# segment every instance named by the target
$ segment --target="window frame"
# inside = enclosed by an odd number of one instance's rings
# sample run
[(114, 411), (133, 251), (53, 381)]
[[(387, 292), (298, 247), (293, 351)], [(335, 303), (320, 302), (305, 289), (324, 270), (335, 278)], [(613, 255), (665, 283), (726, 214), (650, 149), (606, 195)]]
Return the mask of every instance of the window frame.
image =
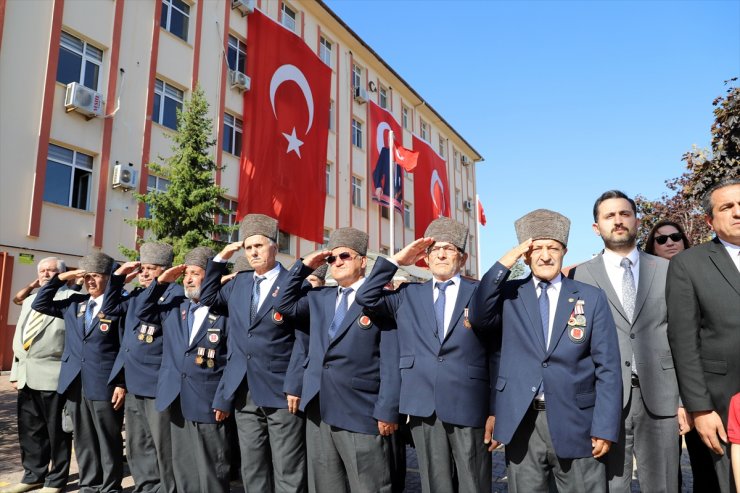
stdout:
[[(224, 112), (223, 131), (224, 137), (229, 134), (231, 146), (228, 150), (226, 147), (227, 141), (226, 137), (222, 139), (222, 150), (240, 158), (243, 147), (243, 123), (241, 119), (227, 112)], [(229, 117), (232, 121), (230, 124), (228, 121)]]
[(406, 130), (410, 130), (409, 125), (410, 120), (409, 117), (409, 107), (402, 105), (402, 128)]
[[(149, 174), (147, 177), (147, 185), (146, 190), (147, 194), (152, 193), (159, 193), (166, 192), (171, 184), (171, 180), (154, 174)], [(151, 214), (149, 204), (145, 204), (144, 218), (151, 219)], [(150, 180), (154, 180), (154, 187), (150, 186)]]
[(326, 162), (326, 196), (335, 196), (334, 183), (334, 171), (332, 162)]
[[(56, 147), (72, 153), (71, 160), (67, 162), (53, 157), (51, 151), (47, 152), (46, 166), (48, 171), (49, 162), (64, 166), (70, 169), (66, 203), (57, 202), (47, 197), (46, 188), (49, 183), (49, 174), (47, 170), (44, 186), (43, 200), (46, 202), (56, 204), (61, 206), (84, 211), (90, 211), (93, 187), (92, 188), (95, 156), (50, 142), (49, 147)], [(84, 207), (77, 207), (75, 199), (75, 191), (77, 188), (77, 172), (82, 174), (81, 178), (86, 178), (85, 202)], [(77, 156), (84, 156), (89, 158), (89, 167), (80, 163)], [(57, 181), (51, 185), (58, 185)], [(78, 197), (77, 202), (81, 199)]]
[(430, 141), (430, 137), (429, 126), (427, 122), (420, 118), (420, 128), (419, 135), (421, 139), (428, 143), (432, 143)]
[(292, 255), (293, 250), (292, 247), (292, 235), (284, 230), (278, 230), (278, 236), (277, 240), (278, 252), (283, 254)]
[[(218, 213), (217, 224), (231, 227), (237, 224), (236, 215), (237, 217), (238, 204), (238, 200), (230, 197), (222, 197), (218, 199), (219, 201), (219, 205), (231, 211), (231, 213), (227, 215)], [(229, 233), (219, 234), (215, 240), (224, 243), (232, 243), (238, 241), (239, 230), (237, 228)]]
[(363, 179), (356, 175), (352, 175), (351, 180), (351, 202), (352, 206), (362, 209), (363, 207), (362, 203), (363, 189)]
[[(184, 106), (185, 92), (173, 85), (168, 83), (161, 79), (157, 78), (156, 77), (154, 90), (155, 94), (155, 104), (156, 102), (156, 97), (160, 96), (159, 110), (159, 114), (155, 117), (154, 113), (156, 104), (153, 106), (152, 113), (152, 120), (158, 124), (176, 131), (177, 129), (177, 121), (175, 121), (175, 126), (171, 127), (164, 123), (164, 111), (166, 99), (169, 99), (179, 104), (179, 108), (182, 112)], [(181, 94), (181, 98), (179, 101), (166, 92), (168, 87)], [(161, 82), (162, 86), (161, 92), (157, 87), (157, 82)]]
[(246, 43), (236, 36), (232, 34), (228, 34), (227, 51), (227, 62), (230, 62), (230, 56), (233, 51), (235, 59), (234, 67), (229, 66), (229, 69), (233, 71), (237, 71), (241, 73), (246, 73), (247, 53)]
[(352, 67), (351, 80), (353, 88), (362, 87), (362, 81), (363, 67), (353, 62)]
[(412, 224), (413, 218), (411, 208), (411, 204), (408, 202), (404, 202), (403, 207), (403, 211), (404, 223), (405, 227), (409, 229), (412, 229)]
[[(75, 35), (63, 30), (60, 37), (59, 54), (59, 63), (57, 69), (56, 80), (63, 84), (68, 84), (72, 82), (76, 82), (95, 91), (99, 92), (100, 81), (100, 77), (102, 70), (104, 50)], [(61, 50), (65, 50), (73, 55), (80, 57), (80, 70), (77, 78), (69, 82), (65, 82), (59, 79), (61, 63), (63, 59)], [(89, 87), (85, 82), (89, 63), (97, 67), (97, 73), (95, 77), (95, 87)], [(83, 44), (80, 50), (70, 42), (65, 44), (65, 35)], [(95, 51), (99, 52), (99, 60), (96, 56)]]
[(390, 103), (389, 105), (390, 100), (387, 87), (379, 83), (378, 88), (378, 104), (381, 108), (385, 109), (389, 109)]
[[(297, 33), (298, 21), (298, 11), (294, 9), (285, 2), (282, 2), (281, 9), (280, 24), (287, 29), (293, 33)], [(292, 27), (286, 24), (286, 18), (290, 18), (292, 22)]]
[(333, 52), (334, 42), (325, 36), (320, 34), (319, 45), (319, 57), (325, 64), (331, 68), (333, 68)]
[(351, 133), (352, 145), (359, 149), (363, 149), (363, 122), (353, 117), (351, 124)]
[[(160, 19), (160, 27), (187, 43), (188, 43), (190, 24), (190, 9), (191, 5), (184, 1), (180, 0), (180, 2), (188, 7), (188, 11), (184, 12), (181, 8), (175, 5), (175, 0), (161, 0), (163, 9), (167, 8), (167, 12), (166, 21), (164, 26), (161, 25), (161, 16)], [(186, 20), (185, 23), (185, 28), (184, 37), (181, 35), (171, 30), (172, 14), (172, 9), (176, 10), (182, 14)]]

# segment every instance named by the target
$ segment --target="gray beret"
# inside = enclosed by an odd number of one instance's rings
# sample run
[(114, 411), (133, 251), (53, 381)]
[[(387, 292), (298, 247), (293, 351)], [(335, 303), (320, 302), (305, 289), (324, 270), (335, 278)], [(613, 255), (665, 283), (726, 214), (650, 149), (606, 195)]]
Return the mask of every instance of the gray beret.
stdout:
[(147, 242), (140, 247), (140, 262), (144, 264), (152, 264), (165, 267), (171, 267), (174, 257), (173, 247), (169, 244), (154, 242)]
[(323, 264), (312, 272), (311, 275), (313, 275), (322, 280), (325, 280), (328, 268), (328, 264)]
[(235, 260), (232, 272), (237, 272), (252, 271), (254, 270), (249, 263), (248, 259), (245, 255), (241, 255)]
[(339, 247), (345, 247), (350, 248), (362, 256), (365, 256), (367, 252), (368, 244), (369, 239), (367, 233), (361, 231), (350, 227), (335, 229), (331, 234), (329, 239), (328, 250), (332, 250)]
[(529, 213), (515, 221), (515, 228), (518, 240), (521, 243), (530, 238), (534, 240), (541, 239), (553, 239), (567, 246), (570, 224), (570, 220), (566, 217), (556, 212), (545, 209), (538, 209)]
[(201, 246), (193, 249), (185, 255), (183, 263), (186, 265), (197, 266), (205, 269), (208, 261), (212, 258), (217, 254), (210, 248)]
[(252, 236), (257, 235), (262, 235), (273, 241), (277, 241), (278, 233), (278, 220), (262, 214), (248, 214), (241, 220), (239, 231), (239, 238), (241, 242)]
[(465, 251), (468, 235), (468, 228), (463, 224), (450, 218), (444, 217), (440, 217), (429, 224), (424, 234), (424, 237), (432, 237), (438, 242), (447, 242), (453, 245), (463, 252)]
[(85, 256), (80, 259), (79, 268), (89, 273), (95, 273), (108, 275), (111, 272), (114, 261), (114, 259), (106, 254), (100, 252), (96, 252)]

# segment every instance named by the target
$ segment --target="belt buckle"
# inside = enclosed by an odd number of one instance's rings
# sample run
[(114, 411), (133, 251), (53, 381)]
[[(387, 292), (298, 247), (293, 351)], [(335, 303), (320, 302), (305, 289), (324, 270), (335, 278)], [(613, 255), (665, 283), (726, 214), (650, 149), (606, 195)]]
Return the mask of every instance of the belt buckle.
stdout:
[(640, 387), (639, 378), (637, 374), (633, 373), (631, 375), (631, 387), (633, 388)]

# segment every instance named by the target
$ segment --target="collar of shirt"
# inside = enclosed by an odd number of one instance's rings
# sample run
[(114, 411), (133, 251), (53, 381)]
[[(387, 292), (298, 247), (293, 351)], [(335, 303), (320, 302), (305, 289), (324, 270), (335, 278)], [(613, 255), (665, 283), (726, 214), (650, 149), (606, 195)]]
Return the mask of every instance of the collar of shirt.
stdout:
[[(556, 277), (549, 281), (550, 285), (547, 290), (549, 306), (548, 319), (548, 334), (547, 336), (546, 347), (549, 347), (558, 301), (562, 285), (562, 275), (559, 273)], [(541, 290), (538, 285), (542, 280), (533, 275), (532, 279), (534, 283), (537, 296), (539, 298)]]
[[(354, 290), (349, 294), (347, 299), (348, 303), (348, 309), (354, 301), (357, 292), (365, 282), (365, 277), (363, 277), (348, 287)], [(336, 292), (337, 294), (335, 305), (335, 310), (339, 305), (341, 298), (340, 289), (339, 285)]]
[[(621, 303), (623, 302), (622, 297), (622, 284), (624, 271), (621, 265), (621, 261), (624, 257), (612, 251), (605, 249), (602, 255), (607, 275)], [(626, 257), (632, 262), (631, 268), (635, 284), (636, 290), (639, 285), (639, 251), (634, 248)]]
[[(444, 320), (445, 336), (449, 331), (449, 329), (461, 281), (461, 277), (459, 273), (447, 280), (453, 282), (445, 289), (445, 299)], [(436, 282), (446, 282), (433, 278), (432, 280), (433, 300), (435, 303), (439, 295), (439, 291), (436, 287)]]
[[(265, 278), (260, 284), (260, 298), (258, 302), (258, 311), (264, 302), (273, 290), (274, 284), (281, 270), (281, 264), (276, 262), (276, 265), (269, 271), (261, 275)], [(254, 276), (255, 280), (258, 275), (255, 272)]]
[[(199, 331), (205, 319), (209, 312), (209, 307), (205, 305), (200, 305), (194, 310), (193, 315), (194, 318), (189, 340), (191, 344)], [(192, 309), (192, 304), (188, 306), (188, 310)]]
[(725, 248), (730, 257), (735, 265), (740, 272), (740, 245), (735, 245), (725, 241), (718, 237), (719, 240)]
[(88, 304), (93, 301), (95, 302), (95, 306), (93, 307), (92, 314), (93, 317), (96, 317), (100, 310), (103, 304), (104, 298), (104, 294), (103, 294), (95, 298), (92, 298), (92, 297), (88, 300)]

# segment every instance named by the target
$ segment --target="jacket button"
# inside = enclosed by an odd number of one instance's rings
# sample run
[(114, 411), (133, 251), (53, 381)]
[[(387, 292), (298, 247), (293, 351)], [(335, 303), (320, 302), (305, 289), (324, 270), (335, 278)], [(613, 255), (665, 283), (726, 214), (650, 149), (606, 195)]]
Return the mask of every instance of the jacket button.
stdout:
[(440, 357), (438, 359), (439, 362), (443, 362), (444, 360), (444, 358)]
[(185, 357), (188, 357), (189, 356), (189, 352), (185, 352)]
[(248, 333), (248, 338), (251, 338), (252, 337), (252, 333)]
[(85, 363), (83, 362), (85, 362), (85, 358), (81, 358), (81, 362)]
[(329, 369), (330, 365), (329, 364), (325, 364), (324, 367), (324, 369)]
[(629, 367), (631, 366), (631, 362), (630, 361), (626, 361), (625, 364), (625, 366)]
[(548, 363), (547, 362), (543, 362), (542, 365), (543, 368), (547, 368), (548, 367)]
[(182, 373), (181, 376), (184, 380), (187, 376), (186, 373)]
[(531, 387), (531, 391), (534, 392), (536, 392), (537, 388), (538, 387)]
[(125, 352), (129, 352), (130, 351), (129, 348), (125, 348)]
[(635, 339), (635, 334), (630, 334), (630, 338), (633, 339)]
[(247, 358), (248, 360), (251, 359), (251, 354), (247, 354)]

